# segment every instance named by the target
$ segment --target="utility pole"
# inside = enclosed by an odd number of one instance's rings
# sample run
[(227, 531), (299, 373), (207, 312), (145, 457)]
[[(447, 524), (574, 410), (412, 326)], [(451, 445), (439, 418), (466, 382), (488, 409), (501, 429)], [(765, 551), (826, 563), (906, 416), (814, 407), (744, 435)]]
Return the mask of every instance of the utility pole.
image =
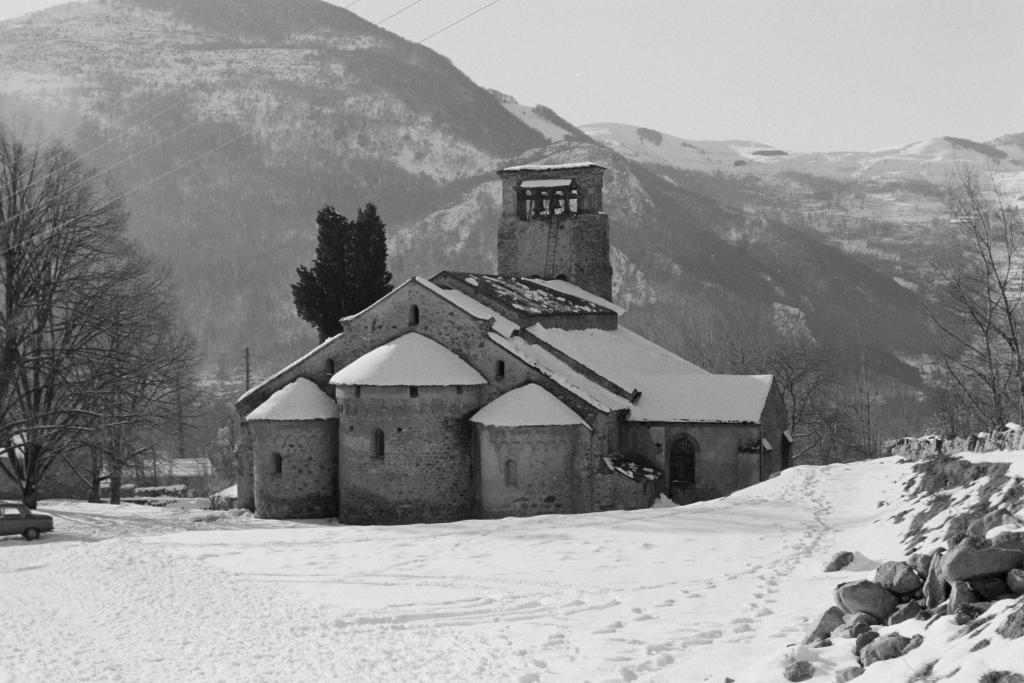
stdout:
[(245, 385), (246, 392), (250, 389), (251, 381), (250, 349), (247, 345), (244, 350)]

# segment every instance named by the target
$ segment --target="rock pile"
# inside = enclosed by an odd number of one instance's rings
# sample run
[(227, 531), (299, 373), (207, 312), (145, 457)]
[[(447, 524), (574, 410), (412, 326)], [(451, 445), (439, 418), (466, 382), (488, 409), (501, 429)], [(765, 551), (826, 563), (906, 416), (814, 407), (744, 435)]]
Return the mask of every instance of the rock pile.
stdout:
[[(969, 532), (948, 550), (941, 549), (929, 554), (915, 554), (903, 561), (884, 562), (877, 568), (873, 580), (858, 580), (839, 584), (834, 591), (835, 605), (824, 612), (803, 642), (813, 647), (833, 645), (840, 639), (852, 639), (851, 648), (860, 664), (836, 672), (836, 681), (849, 681), (861, 675), (866, 668), (879, 661), (900, 657), (921, 645), (923, 638), (920, 634), (908, 638), (889, 628), (912, 619), (928, 620), (951, 614), (959, 625), (972, 623), (987, 611), (993, 600), (1020, 598), (1024, 593), (1024, 531), (1003, 532), (990, 539)], [(1002, 629), (1011, 637), (1024, 636), (1024, 599), (1019, 599), (1017, 609)], [(985, 530), (985, 525), (978, 525), (975, 533)]]

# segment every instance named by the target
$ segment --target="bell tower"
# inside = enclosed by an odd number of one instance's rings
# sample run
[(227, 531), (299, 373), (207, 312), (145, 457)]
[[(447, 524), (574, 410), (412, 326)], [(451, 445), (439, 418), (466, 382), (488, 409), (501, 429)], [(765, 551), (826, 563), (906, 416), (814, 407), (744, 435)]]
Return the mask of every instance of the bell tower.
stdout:
[(498, 233), (498, 275), (547, 279), (564, 279), (610, 301), (612, 272), (609, 256), (609, 218), (602, 210), (603, 175), (605, 168), (589, 162), (559, 165), (527, 165), (510, 167), (497, 171), (502, 180), (502, 210)]

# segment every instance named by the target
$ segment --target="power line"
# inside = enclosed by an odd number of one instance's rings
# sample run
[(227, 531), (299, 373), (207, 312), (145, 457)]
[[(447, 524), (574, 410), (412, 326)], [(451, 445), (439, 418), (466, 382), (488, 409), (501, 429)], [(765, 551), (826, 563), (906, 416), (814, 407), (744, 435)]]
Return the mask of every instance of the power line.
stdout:
[(388, 16), (378, 22), (377, 22), (376, 26), (381, 26), (385, 22), (401, 14), (412, 7), (423, 1), (421, 0), (414, 0), (414, 1), (405, 6)]
[[(75, 190), (89, 183), (97, 178), (126, 163), (133, 160), (148, 151), (162, 144), (172, 137), (203, 122), (196, 120), (147, 146), (135, 153), (81, 180), (53, 197), (52, 202), (69, 194)], [(29, 208), (7, 218), (7, 222), (17, 219), (34, 210), (34, 208)], [(42, 180), (52, 177), (53, 171), (47, 171)]]
[[(113, 136), (104, 142), (79, 155), (75, 155), (73, 160), (64, 165), (50, 171), (37, 181), (24, 188), (21, 192), (26, 192), (39, 184), (44, 183), (54, 174), (59, 173), (81, 161), (93, 153), (127, 134), (127, 128), (133, 126), (140, 126), (147, 123), (178, 106), (191, 95), (187, 94), (172, 104), (147, 118), (133, 124), (125, 123), (126, 130)], [(101, 174), (110, 170), (120, 164), (132, 159), (153, 146), (151, 145), (137, 154), (100, 172)], [(98, 132), (79, 141), (67, 149), (71, 151), (84, 142), (100, 134)], [(156, 98), (145, 105), (136, 109), (136, 113), (153, 102)], [(172, 135), (180, 133), (187, 127), (175, 131)], [(82, 182), (87, 182), (97, 176), (94, 175)]]
[[(245, 131), (227, 141), (218, 145), (187, 161), (155, 177), (141, 183), (115, 196), (103, 204), (92, 209), (93, 212), (101, 211), (111, 206), (125, 197), (182, 169), (220, 150), (245, 136), (248, 132)], [(48, 228), (9, 247), (2, 253), (9, 253), (33, 240), (63, 228), (80, 218), (76, 217), (57, 225)]]
[(498, 3), (501, 0), (490, 0), (492, 1), (449, 24), (420, 40), (418, 43), (421, 44), (457, 25), (477, 14)]

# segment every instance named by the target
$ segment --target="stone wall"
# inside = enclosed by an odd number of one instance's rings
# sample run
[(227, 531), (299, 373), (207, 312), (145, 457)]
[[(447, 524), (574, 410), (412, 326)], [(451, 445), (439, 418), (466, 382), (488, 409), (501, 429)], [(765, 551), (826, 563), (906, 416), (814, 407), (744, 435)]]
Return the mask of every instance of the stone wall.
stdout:
[(685, 434), (694, 438), (699, 446), (696, 459), (696, 483), (694, 487), (676, 498), (676, 502), (685, 503), (721, 497), (741, 488), (758, 483), (761, 479), (761, 456), (759, 452), (749, 453), (739, 451), (742, 446), (761, 439), (762, 431), (759, 425), (747, 423), (732, 424), (668, 423), (660, 424), (628, 423), (623, 431), (622, 453), (639, 455), (648, 459), (665, 473), (659, 492), (670, 494), (669, 487), (672, 477), (669, 459), (672, 443)]
[[(274, 421), (256, 421), (249, 424), (253, 435), (255, 512), (259, 517), (280, 519), (297, 518), (315, 518), (333, 516), (337, 513), (337, 420)], [(281, 473), (275, 471), (274, 453), (281, 454)]]
[[(566, 513), (586, 511), (586, 503), (580, 494), (583, 482), (579, 478), (575, 464), (577, 457), (585, 456), (588, 430), (581, 425), (498, 427), (476, 424), (475, 428), (479, 446), (480, 472), (480, 515), (486, 518), (554, 513)], [(514, 473), (508, 473), (509, 462), (514, 469)]]
[[(524, 221), (514, 216), (501, 216), (498, 231), (498, 274), (506, 276), (539, 277), (549, 279), (561, 277), (599, 296), (611, 300), (612, 296), (611, 286), (612, 274), (610, 262), (608, 218), (606, 214), (583, 214), (574, 216), (560, 216), (542, 220)], [(554, 240), (554, 251), (549, 251), (549, 240)]]
[[(573, 168), (509, 171), (499, 171), (502, 181), (502, 213), (498, 230), (498, 275), (552, 278), (561, 277), (593, 293), (610, 300), (612, 296), (608, 217), (603, 212), (603, 168), (594, 164)], [(572, 178), (579, 188), (581, 196), (578, 213), (524, 221), (517, 214), (517, 189), (523, 180), (565, 179)], [(553, 253), (549, 253), (549, 243), (553, 239), (555, 246)]]
[[(380, 399), (369, 412), (356, 406), (342, 406), (349, 398), (339, 397), (339, 410), (352, 410), (339, 419), (342, 464), (337, 475), (340, 496), (339, 513), (344, 522), (420, 521), (474, 517), (477, 513), (476, 487), (468, 505), (461, 488), (465, 470), (474, 478), (468, 417), (476, 410), (503, 393), (531, 381), (547, 389), (594, 426), (595, 433), (587, 437), (587, 448), (578, 448), (573, 464), (580, 487), (575, 511), (594, 509), (590, 481), (604, 448), (606, 424), (615, 418), (599, 412), (493, 342), (488, 336), (490, 324), (466, 313), (413, 279), (369, 309), (345, 323), (345, 331), (308, 354), (239, 404), (239, 412), (246, 415), (274, 392), (301, 376), (311, 379), (331, 395), (335, 389), (328, 384), (329, 375), (383, 343), (411, 331), (419, 332), (450, 349), (482, 374), (489, 383), (476, 387), (465, 387), (461, 398), (433, 395), (434, 389), (456, 391), (454, 387), (444, 388), (419, 387), (419, 399), (409, 399), (407, 387), (381, 388), (361, 387), (361, 397)], [(445, 471), (454, 492), (455, 508), (440, 503), (425, 515), (415, 502), (418, 489), (435, 489), (428, 476), (414, 481), (411, 471), (425, 472), (433, 466)], [(420, 466), (394, 463), (394, 469), (373, 462), (365, 475), (359, 470), (358, 453), (368, 454), (369, 439), (374, 429), (384, 429), (389, 453), (418, 453)], [(398, 489), (406, 507), (399, 511), (391, 498)], [(246, 487), (243, 468), (239, 482), (240, 507)], [(419, 323), (411, 324), (410, 306), (418, 306)], [(499, 376), (498, 360), (503, 362), (505, 372)], [(398, 477), (404, 489), (388, 477)], [(359, 414), (359, 422), (347, 420)], [(247, 466), (243, 455), (239, 465)]]
[[(338, 387), (340, 449), (338, 479), (339, 497), (339, 520), (344, 523), (398, 523), (451, 521), (472, 517), (475, 503), (474, 475), (470, 444), (471, 432), (468, 418), (480, 405), (481, 388), (477, 387), (418, 387), (418, 396), (410, 397), (409, 386), (361, 387), (357, 397), (354, 387)], [(383, 458), (377, 451), (375, 436), (377, 429), (383, 434)]]

